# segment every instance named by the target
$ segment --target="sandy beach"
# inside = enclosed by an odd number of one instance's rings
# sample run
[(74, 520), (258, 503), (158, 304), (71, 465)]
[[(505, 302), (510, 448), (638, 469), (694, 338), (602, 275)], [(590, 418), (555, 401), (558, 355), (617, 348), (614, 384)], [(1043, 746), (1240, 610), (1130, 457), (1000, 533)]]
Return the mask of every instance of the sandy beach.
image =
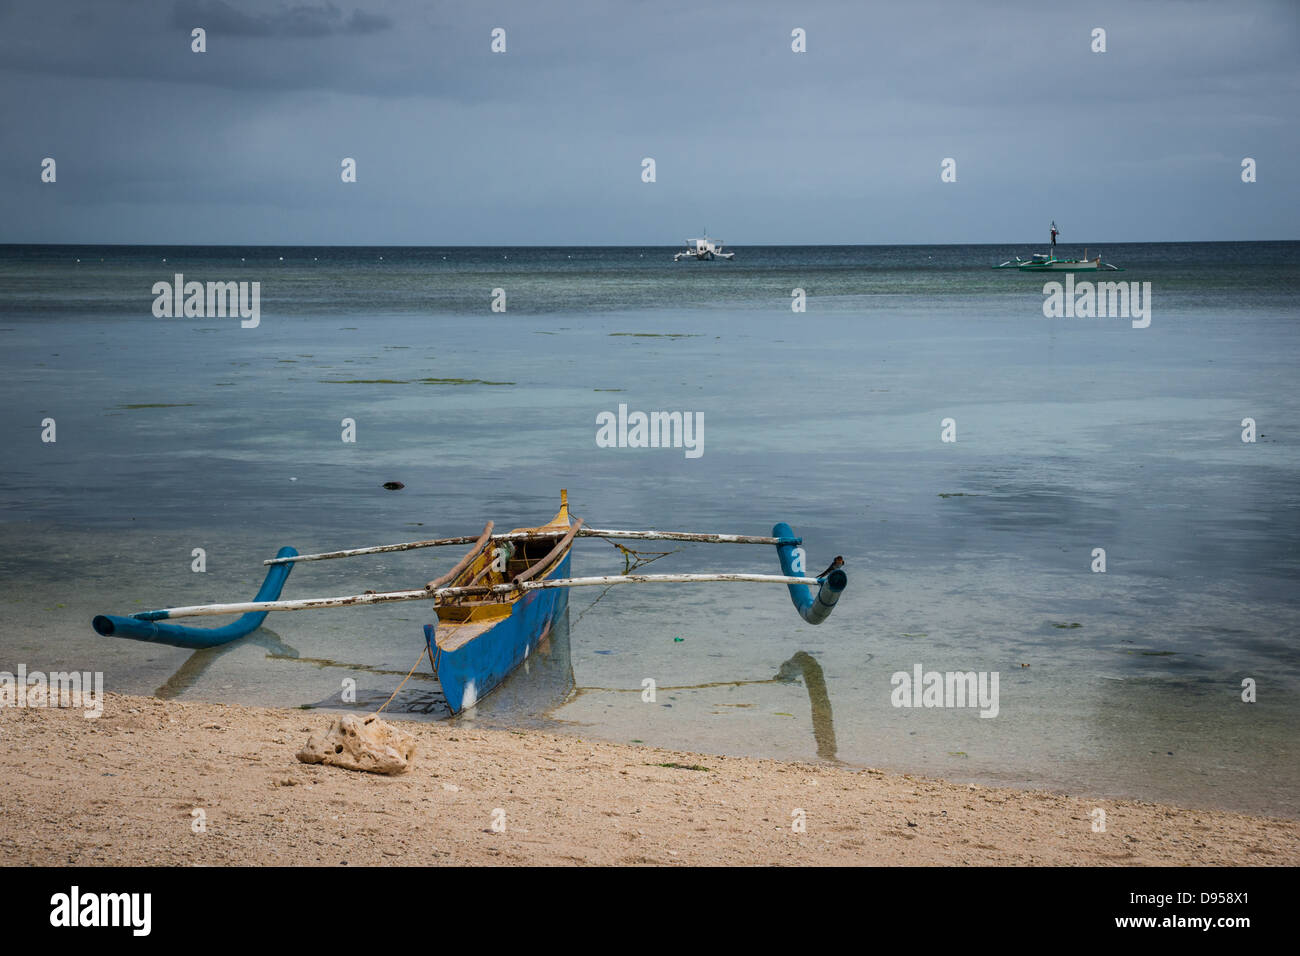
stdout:
[[(1148, 803), (966, 785), (879, 771), (677, 752), (542, 733), (473, 729), (464, 724), (399, 723), (419, 739), (411, 771), (391, 778), (302, 763), (295, 756), (310, 733), (326, 730), (333, 717), (322, 711), (262, 709), (108, 694), (102, 718), (86, 719), (76, 710), (0, 708), (0, 767), (7, 783), (0, 825), (0, 861), (7, 865), (504, 865), (894, 865), (1294, 865), (1300, 862), (1300, 822)], [(1092, 828), (1096, 808), (1105, 810), (1105, 833)]]

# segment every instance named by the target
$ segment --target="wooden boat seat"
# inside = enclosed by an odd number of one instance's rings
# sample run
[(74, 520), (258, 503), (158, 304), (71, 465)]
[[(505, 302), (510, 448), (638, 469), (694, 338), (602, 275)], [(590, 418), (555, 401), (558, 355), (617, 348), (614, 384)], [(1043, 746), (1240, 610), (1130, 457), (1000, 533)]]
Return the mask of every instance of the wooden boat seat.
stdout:
[(476, 558), (484, 552), (488, 545), (494, 525), (493, 521), (488, 521), (482, 533), (472, 548), (452, 569), (442, 576), (427, 583), (426, 590), (431, 591), (447, 586), (473, 565)]

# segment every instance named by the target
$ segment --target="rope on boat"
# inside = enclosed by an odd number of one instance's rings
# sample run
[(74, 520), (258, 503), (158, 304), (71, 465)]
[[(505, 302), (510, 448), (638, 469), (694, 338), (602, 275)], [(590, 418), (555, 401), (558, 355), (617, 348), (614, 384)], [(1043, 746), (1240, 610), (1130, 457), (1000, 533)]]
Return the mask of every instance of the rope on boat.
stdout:
[[(621, 552), (625, 562), (624, 575), (661, 558), (673, 554), (678, 553), (683, 549), (675, 549), (671, 551), (660, 552), (642, 551), (625, 546), (618, 542), (603, 536), (598, 536)], [(579, 615), (572, 625), (576, 626), (590, 610), (604, 598), (615, 585), (611, 584), (602, 591)]]
[(377, 716), (389, 705), (412, 675), (421, 662), (425, 655), (425, 649), (422, 649), (418, 658), (406, 676), (393, 693), (371, 716)]
[[(672, 554), (679, 553), (682, 549), (676, 549), (662, 552), (642, 551), (628, 547), (614, 540), (601, 536), (601, 540), (605, 541), (620, 551), (625, 561), (624, 575), (661, 558)], [(651, 554), (653, 557), (644, 557)]]
[(579, 623), (588, 612), (607, 595), (614, 585), (608, 585), (595, 600), (594, 600), (580, 613), (578, 617), (573, 623), (574, 626)]

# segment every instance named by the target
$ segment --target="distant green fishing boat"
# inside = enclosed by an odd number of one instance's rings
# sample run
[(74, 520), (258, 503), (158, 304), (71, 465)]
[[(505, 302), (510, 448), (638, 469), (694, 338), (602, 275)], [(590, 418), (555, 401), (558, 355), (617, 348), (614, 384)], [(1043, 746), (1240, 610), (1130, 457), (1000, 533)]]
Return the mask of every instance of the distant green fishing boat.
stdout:
[(1056, 242), (1059, 231), (1053, 220), (1050, 229), (1050, 252), (1045, 254), (1034, 254), (1031, 258), (1026, 260), (1016, 257), (992, 268), (999, 269), (1013, 269), (1024, 272), (1042, 272), (1121, 271), (1125, 270), (1111, 264), (1102, 261), (1099, 253), (1095, 258), (1088, 259), (1086, 248), (1082, 259), (1064, 258), (1056, 258)]

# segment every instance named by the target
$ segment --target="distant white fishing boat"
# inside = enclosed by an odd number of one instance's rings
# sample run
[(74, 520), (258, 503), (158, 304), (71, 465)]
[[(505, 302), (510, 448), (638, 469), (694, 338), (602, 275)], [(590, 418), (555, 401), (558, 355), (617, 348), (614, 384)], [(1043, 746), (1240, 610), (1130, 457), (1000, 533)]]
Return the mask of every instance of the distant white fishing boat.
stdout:
[(1053, 271), (1067, 271), (1071, 272), (1108, 270), (1115, 271), (1125, 271), (1109, 263), (1102, 262), (1099, 255), (1091, 259), (1056, 258), (1053, 254), (1034, 254), (1030, 259), (1024, 260), (1016, 257), (994, 267), (996, 269), (1013, 269), (1030, 272)]
[(686, 249), (674, 255), (674, 262), (684, 259), (709, 260), (717, 258), (729, 260), (734, 257), (735, 252), (722, 252), (723, 242), (720, 240), (710, 240), (707, 236), (686, 240)]

